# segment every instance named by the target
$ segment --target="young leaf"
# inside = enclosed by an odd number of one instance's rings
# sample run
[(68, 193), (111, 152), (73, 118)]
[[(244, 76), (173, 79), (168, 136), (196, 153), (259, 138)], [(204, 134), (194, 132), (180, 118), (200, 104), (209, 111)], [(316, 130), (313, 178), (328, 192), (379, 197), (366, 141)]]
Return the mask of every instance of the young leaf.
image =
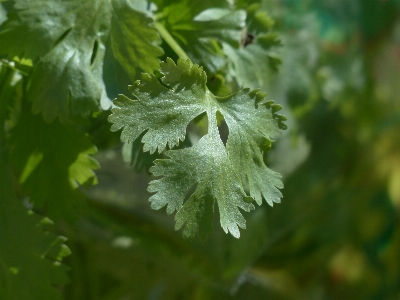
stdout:
[[(164, 151), (168, 145), (171, 149), (184, 139), (187, 126), (195, 117), (205, 112), (208, 119), (208, 132), (194, 147), (166, 151), (167, 159), (155, 160), (155, 166), (149, 170), (156, 176), (165, 176), (150, 183), (149, 191), (157, 193), (150, 198), (152, 208), (157, 209), (167, 206), (167, 214), (176, 212), (176, 229), (180, 228), (186, 223), (183, 233), (184, 237), (193, 237), (198, 233), (203, 237), (211, 232), (214, 201), (218, 204), (221, 225), (225, 232), (237, 237), (241, 236), (238, 227), (245, 228), (245, 220), (238, 208), (249, 211), (255, 207), (250, 202), (254, 199), (260, 205), (263, 197), (270, 205), (280, 202), (281, 192), (277, 189), (283, 187), (279, 174), (267, 168), (263, 160), (263, 154), (271, 143), (271, 136), (279, 133), (284, 126), (284, 117), (274, 113), (280, 108), (271, 101), (264, 102), (265, 95), (256, 91), (251, 92), (246, 88), (226, 97), (216, 97), (206, 88), (206, 74), (200, 66), (191, 64), (190, 60), (179, 59), (177, 64), (168, 58), (161, 66), (160, 71), (164, 76), (161, 84), (154, 75), (143, 74), (141, 81), (137, 81), (130, 88), (134, 100), (122, 95), (114, 102), (115, 106), (108, 120), (113, 123), (111, 130), (115, 131), (122, 128), (121, 139), (126, 142), (133, 142), (145, 131), (142, 140), (144, 144), (143, 149), (151, 153)], [(221, 113), (229, 127), (229, 136), (225, 147), (220, 137), (217, 125), (217, 112)], [(248, 187), (250, 196), (245, 192)]]

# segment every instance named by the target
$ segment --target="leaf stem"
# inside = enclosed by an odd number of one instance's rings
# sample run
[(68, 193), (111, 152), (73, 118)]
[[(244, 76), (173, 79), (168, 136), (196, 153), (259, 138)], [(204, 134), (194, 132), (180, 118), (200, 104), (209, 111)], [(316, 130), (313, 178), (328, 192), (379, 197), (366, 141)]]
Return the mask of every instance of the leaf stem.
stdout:
[(158, 31), (161, 36), (164, 40), (172, 49), (178, 56), (186, 59), (190, 59), (186, 53), (180, 46), (168, 31), (160, 22), (155, 22), (154, 25), (155, 27)]

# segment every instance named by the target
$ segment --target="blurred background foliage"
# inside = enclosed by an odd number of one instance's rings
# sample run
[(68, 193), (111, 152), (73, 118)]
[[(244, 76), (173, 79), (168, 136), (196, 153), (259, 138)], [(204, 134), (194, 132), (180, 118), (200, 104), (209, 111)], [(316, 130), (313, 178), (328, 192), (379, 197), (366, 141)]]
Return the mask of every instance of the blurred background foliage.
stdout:
[[(247, 229), (241, 231), (241, 238), (237, 240), (223, 233), (215, 219), (214, 234), (208, 241), (184, 240), (179, 232), (174, 232), (174, 217), (150, 209), (146, 188), (151, 179), (146, 171), (154, 158), (138, 153), (139, 143), (133, 150), (119, 144), (119, 133), (110, 133), (105, 113), (96, 116), (88, 127), (94, 143), (100, 149), (96, 157), (102, 167), (97, 172), (99, 184), (88, 191), (89, 204), (73, 227), (66, 223), (59, 224), (59, 232), (68, 237), (68, 244), (73, 254), (64, 260), (70, 268), (70, 282), (64, 289), (65, 299), (199, 299), (400, 299), (400, 99), (400, 0), (236, 0), (236, 6), (247, 11), (247, 31), (261, 43), (243, 52), (224, 49), (232, 63), (236, 64), (237, 82), (228, 84), (217, 71), (224, 64), (217, 58), (204, 67), (212, 76), (208, 87), (221, 96), (240, 86), (259, 88), (283, 107), (283, 114), (288, 117), (288, 129), (279, 137), (266, 158), (271, 169), (282, 173), (285, 185), (282, 203), (271, 208), (265, 204), (250, 213), (245, 213)], [(107, 91), (120, 91), (130, 80), (122, 74), (120, 80), (108, 84)], [(269, 59), (269, 68), (257, 69), (257, 59)], [(168, 46), (163, 44), (165, 56), (176, 58)], [(266, 51), (262, 44), (263, 38), (275, 47)], [(194, 49), (192, 55), (202, 61), (202, 53)], [(224, 1), (212, 1), (215, 7), (224, 7)], [(270, 29), (269, 35), (261, 36), (263, 26)], [(166, 6), (167, 1), (155, 1), (158, 6)], [(124, 160), (134, 164), (130, 167)]]

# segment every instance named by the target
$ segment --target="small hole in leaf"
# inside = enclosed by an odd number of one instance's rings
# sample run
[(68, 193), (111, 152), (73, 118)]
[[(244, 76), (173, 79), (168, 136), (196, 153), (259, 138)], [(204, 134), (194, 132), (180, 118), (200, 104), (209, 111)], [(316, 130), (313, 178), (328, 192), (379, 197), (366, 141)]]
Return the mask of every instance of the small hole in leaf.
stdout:
[(220, 137), (225, 147), (227, 142), (229, 134), (229, 130), (227, 125), (222, 115), (218, 110), (217, 113), (217, 121)]
[(91, 59), (91, 65), (92, 65), (96, 57), (98, 49), (98, 42), (97, 39), (94, 43), (92, 54)]
[(243, 188), (245, 193), (247, 194), (245, 195), (250, 195), (250, 185), (248, 176), (246, 173), (246, 182)]
[(206, 112), (203, 112), (192, 120), (188, 125), (187, 128), (187, 133), (186, 135), (190, 141), (191, 145), (197, 144), (197, 143), (203, 136), (207, 134), (208, 126), (208, 120)]
[(64, 40), (69, 33), (72, 29), (73, 28), (70, 28), (67, 30), (55, 41), (54, 46), (55, 47)]
[(193, 121), (196, 125), (200, 123), (200, 122), (204, 122), (204, 118), (206, 118), (206, 112), (204, 112), (202, 113), (193, 119)]

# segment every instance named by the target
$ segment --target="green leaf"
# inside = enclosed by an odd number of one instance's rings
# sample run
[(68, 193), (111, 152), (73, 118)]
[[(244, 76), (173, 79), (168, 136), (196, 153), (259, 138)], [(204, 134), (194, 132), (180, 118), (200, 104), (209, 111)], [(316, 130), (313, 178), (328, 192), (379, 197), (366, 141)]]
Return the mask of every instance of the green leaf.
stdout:
[[(143, 74), (141, 81), (137, 81), (130, 89), (134, 100), (122, 95), (114, 102), (115, 106), (108, 120), (113, 123), (111, 130), (115, 131), (123, 128), (120, 139), (129, 143), (135, 141), (142, 133), (146, 132), (141, 140), (144, 144), (143, 149), (151, 153), (164, 151), (168, 144), (171, 149), (184, 139), (188, 124), (197, 116), (205, 112), (208, 119), (208, 133), (193, 147), (165, 152), (171, 159), (159, 159), (150, 171), (156, 176), (165, 176), (150, 183), (149, 192), (157, 192), (150, 198), (152, 208), (157, 209), (167, 206), (167, 214), (177, 211), (176, 229), (180, 228), (186, 223), (183, 233), (184, 237), (193, 237), (198, 233), (202, 236), (209, 234), (212, 227), (212, 218), (215, 201), (218, 205), (222, 229), (236, 237), (240, 236), (238, 227), (245, 228), (245, 220), (238, 208), (248, 211), (255, 207), (250, 202), (254, 199), (260, 205), (263, 197), (270, 205), (280, 202), (281, 192), (277, 189), (283, 187), (279, 174), (268, 169), (263, 160), (263, 153), (269, 149), (272, 136), (278, 134), (285, 118), (274, 113), (280, 108), (271, 101), (264, 102), (265, 94), (244, 89), (225, 97), (216, 97), (206, 88), (206, 75), (200, 66), (191, 64), (190, 60), (179, 59), (177, 65), (170, 59), (161, 64), (160, 72), (164, 75), (161, 84), (154, 75)], [(229, 136), (225, 147), (220, 137), (217, 125), (217, 111), (222, 114), (229, 129)], [(249, 195), (244, 191), (249, 188)]]
[(28, 194), (36, 209), (45, 208), (48, 216), (55, 220), (72, 220), (76, 214), (76, 210), (85, 204), (83, 193), (77, 188), (82, 185), (98, 183), (93, 170), (98, 168), (98, 163), (89, 155), (96, 154), (96, 148), (92, 145), (89, 137), (69, 124), (63, 124), (57, 121), (48, 124), (39, 116), (32, 115), (29, 111), (29, 106), (24, 103), (20, 118), (16, 126), (11, 130), (10, 143), (14, 146), (11, 158), (20, 175), (19, 180), (25, 194)]
[(37, 300), (46, 299), (62, 299), (60, 291), (55, 287), (59, 287), (67, 282), (66, 267), (61, 264), (62, 258), (69, 254), (69, 248), (64, 243), (66, 239), (43, 231), (43, 227), (51, 221), (47, 219), (43, 219), (23, 207), (17, 198), (12, 180), (12, 170), (10, 166), (9, 152), (10, 148), (7, 143), (7, 127), (11, 124), (6, 121), (8, 116), (7, 111), (17, 91), (16, 86), (16, 72), (0, 63), (0, 186), (0, 298), (12, 300), (27, 299)]
[[(272, 34), (265, 34), (257, 37), (254, 43), (241, 48), (237, 49), (227, 44), (223, 44), (223, 50), (229, 58), (229, 60), (232, 65), (232, 76), (236, 79), (240, 86), (249, 86), (252, 88), (265, 85), (266, 80), (270, 78), (273, 73), (277, 71), (280, 64), (281, 64), (281, 60), (273, 47), (280, 45), (276, 35)], [(261, 44), (261, 39), (270, 45), (269, 46)]]
[(105, 109), (110, 105), (105, 91), (103, 79), (103, 64), (105, 49), (105, 42), (110, 38), (115, 60), (119, 62), (125, 70), (133, 79), (137, 68), (150, 72), (157, 67), (158, 57), (162, 54), (162, 50), (155, 45), (159, 40), (155, 29), (150, 26), (152, 19), (151, 14), (133, 9), (137, 1), (120, 0), (116, 1), (105, 0), (67, 1), (45, 0), (38, 1), (16, 0), (14, 8), (0, 33), (1, 54), (8, 54), (11, 59), (16, 56), (33, 59), (37, 64), (34, 69), (28, 92), (28, 97), (33, 103), (33, 109), (34, 113), (42, 112), (45, 121), (51, 121), (58, 117), (61, 121), (65, 121), (71, 116), (79, 115), (88, 116), (90, 112), (99, 110), (99, 100)]
[[(26, 210), (19, 202), (13, 190), (13, 186), (10, 179), (10, 171), (8, 167), (8, 163), (5, 159), (4, 152), (0, 160), (0, 239), (1, 243), (0, 252), (0, 293), (3, 299), (15, 300), (24, 299), (40, 300), (43, 299), (62, 299), (61, 294), (55, 287), (56, 286), (67, 284), (66, 267), (60, 263), (63, 257), (69, 254), (69, 250), (67, 246), (63, 244), (66, 240), (66, 238), (48, 233), (45, 233), (42, 228), (44, 223), (39, 216), (30, 211)], [(2, 152), (6, 149), (3, 147)]]
[(161, 157), (161, 154), (157, 153), (150, 154), (149, 152), (143, 152), (143, 145), (140, 140), (143, 134), (137, 138), (133, 143), (124, 143), (122, 151), (123, 160), (133, 166), (134, 166), (136, 172), (139, 172), (143, 170), (143, 168), (148, 171), (151, 167), (155, 159)]
[(224, 53), (228, 56), (230, 64), (232, 64), (231, 75), (236, 79), (240, 86), (246, 86), (252, 88), (264, 86), (266, 81), (273, 73), (277, 71), (281, 61), (276, 49), (282, 45), (277, 35), (271, 32), (274, 22), (270, 16), (264, 11), (259, 11), (259, 5), (253, 4), (247, 8), (246, 31), (246, 35), (243, 40), (241, 47), (231, 47), (233, 46), (225, 42), (222, 46)]
[(21, 205), (11, 189), (13, 184), (6, 185), (4, 179), (4, 173), (1, 177), (0, 200), (0, 239), (1, 243), (0, 252), (0, 293), (3, 299), (15, 300), (24, 299), (40, 300), (45, 299), (62, 299), (60, 291), (54, 287), (57, 286), (67, 284), (66, 267), (60, 263), (61, 259), (65, 256), (69, 254), (69, 249), (63, 243), (67, 240), (63, 237), (45, 233), (42, 229), (40, 217), (27, 210)]
[(176, 1), (164, 3), (165, 7), (162, 7), (162, 11), (161, 15), (165, 18), (164, 26), (168, 31), (181, 45), (192, 60), (204, 66), (207, 72), (214, 74), (225, 65), (226, 61), (220, 43), (226, 43), (234, 47), (238, 47), (240, 43), (242, 29), (244, 28), (246, 15), (245, 10), (234, 10), (228, 5), (227, 1), (187, 1)]
[(151, 25), (152, 21), (151, 14), (145, 13), (136, 9), (137, 2), (142, 2), (146, 3), (146, 1), (112, 1), (112, 9), (111, 42), (113, 52), (115, 57), (120, 63), (132, 79), (136, 78), (136, 67), (139, 67), (143, 71), (151, 73), (158, 68), (159, 64), (158, 57), (163, 54), (163, 50), (157, 46), (159, 39), (157, 32)]
[[(144, 132), (132, 143), (125, 142), (123, 146), (122, 151), (123, 160), (131, 165), (135, 168), (136, 172), (141, 172), (143, 169), (149, 172), (154, 160), (162, 157), (164, 155), (156, 152), (151, 154), (143, 151), (143, 145), (141, 142)], [(179, 144), (176, 148), (180, 149), (188, 147), (192, 145), (190, 140), (186, 134), (185, 140)]]
[(5, 122), (10, 116), (10, 106), (12, 106), (13, 99), (16, 92), (15, 91), (18, 82), (20, 78), (20, 74), (18, 74), (13, 66), (6, 61), (0, 61), (0, 121)]
[(4, 8), (1, 3), (3, 1), (0, 1), (0, 26), (7, 18), (7, 13), (5, 9)]

